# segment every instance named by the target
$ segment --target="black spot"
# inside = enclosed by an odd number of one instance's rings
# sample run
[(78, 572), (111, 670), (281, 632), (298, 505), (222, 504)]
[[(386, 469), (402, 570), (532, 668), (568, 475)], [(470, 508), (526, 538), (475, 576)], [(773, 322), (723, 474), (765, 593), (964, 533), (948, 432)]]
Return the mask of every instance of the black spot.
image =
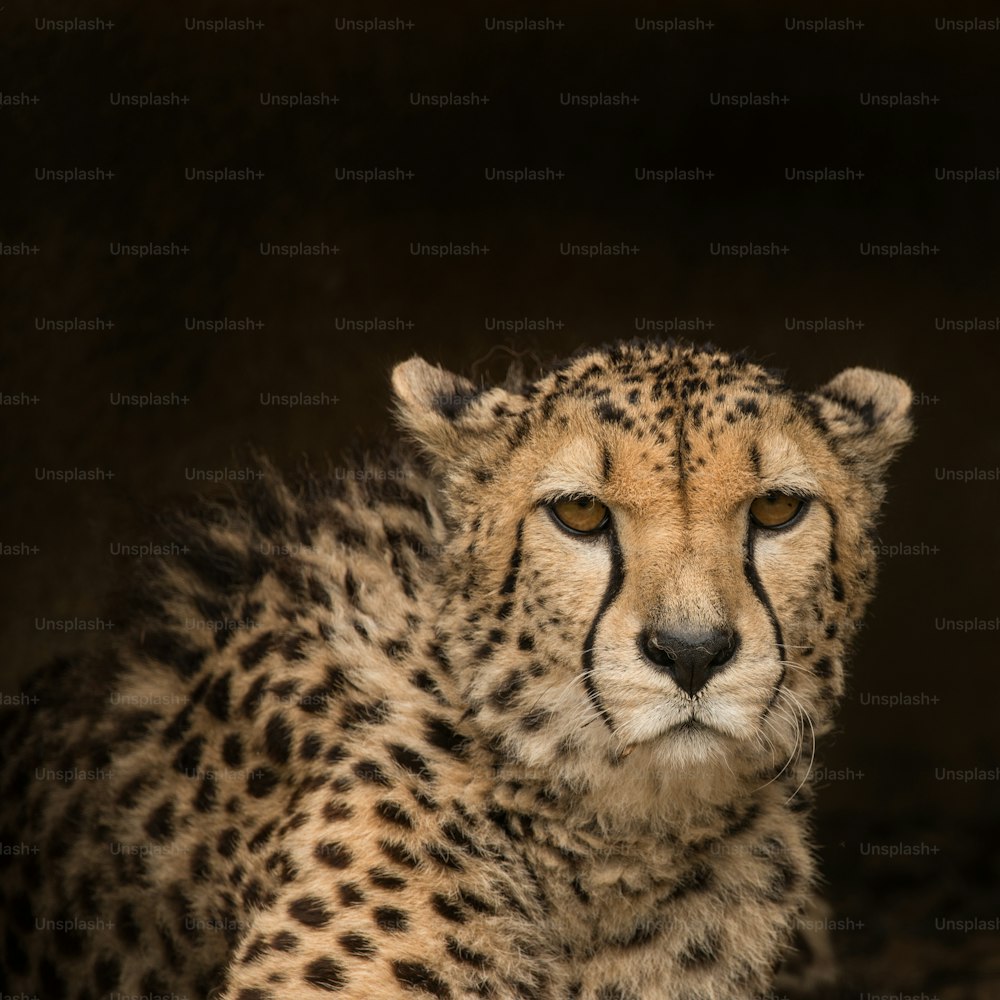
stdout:
[(240, 650), (239, 659), (243, 669), (249, 671), (256, 667), (269, 652), (275, 647), (275, 636), (270, 630), (262, 634)]
[(288, 762), (291, 751), (291, 745), (292, 729), (283, 713), (277, 712), (268, 719), (265, 730), (265, 749), (269, 757), (277, 764), (284, 764)]
[(350, 955), (366, 959), (372, 957), (377, 951), (375, 944), (370, 938), (363, 934), (355, 932), (348, 932), (341, 935), (338, 939), (340, 945)]
[(423, 808), (428, 811), (437, 811), (439, 807), (436, 800), (419, 789), (411, 789), (411, 793), (416, 802)]
[(589, 903), (591, 899), (590, 895), (583, 886), (578, 876), (574, 876), (571, 882), (571, 887), (577, 897), (585, 904)]
[(624, 410), (617, 406), (606, 401), (601, 401), (595, 408), (595, 414), (602, 422), (621, 424), (625, 423), (627, 418)]
[(269, 855), (266, 862), (266, 867), (268, 872), (276, 875), (282, 884), (287, 884), (298, 879), (299, 871), (291, 857), (287, 852), (279, 850)]
[(425, 758), (417, 752), (403, 745), (393, 744), (388, 747), (392, 760), (409, 772), (426, 779), (433, 779), (433, 774)]
[(329, 992), (336, 992), (343, 989), (347, 981), (344, 967), (333, 959), (328, 957), (322, 957), (312, 961), (306, 966), (303, 977), (305, 982), (318, 989)]
[(282, 952), (288, 952), (293, 951), (298, 947), (299, 941), (298, 937), (289, 931), (285, 930), (276, 933), (272, 939), (271, 943), (271, 947), (275, 950)]
[(830, 657), (820, 657), (813, 665), (813, 670), (819, 677), (828, 678), (832, 676), (833, 672), (833, 666)]
[(511, 814), (507, 810), (500, 806), (494, 805), (487, 810), (487, 818), (496, 826), (510, 837), (516, 839), (519, 835), (519, 831), (514, 827)]
[(238, 829), (230, 827), (222, 831), (219, 835), (217, 842), (217, 850), (220, 855), (226, 858), (232, 858), (241, 840), (241, 835)]
[(737, 409), (742, 413), (748, 415), (757, 416), (761, 413), (757, 402), (748, 398), (741, 398), (736, 401)]
[(412, 828), (414, 824), (412, 819), (403, 807), (396, 802), (389, 800), (381, 800), (376, 804), (375, 809), (376, 813), (383, 819), (396, 825), (406, 828)]
[(338, 892), (341, 904), (346, 907), (356, 906), (364, 902), (366, 898), (365, 894), (361, 888), (353, 883), (344, 883), (338, 887)]
[(774, 867), (772, 876), (764, 896), (766, 900), (781, 902), (798, 882), (799, 878), (798, 870), (784, 857), (774, 858)]
[(342, 691), (346, 684), (346, 678), (341, 669), (328, 664), (325, 669), (324, 680), (321, 684), (316, 685), (306, 691), (299, 700), (299, 709), (311, 714), (323, 714), (328, 710), (332, 702)]
[(168, 745), (181, 739), (190, 727), (191, 723), (194, 706), (189, 704), (179, 711), (164, 730), (162, 738), (164, 745)]
[(351, 701), (346, 703), (338, 724), (346, 730), (363, 726), (380, 724), (386, 720), (391, 713), (390, 707), (387, 701), (381, 699), (370, 702), (363, 702)]
[(166, 800), (153, 810), (144, 825), (144, 830), (154, 841), (163, 842), (170, 839), (174, 832), (174, 819), (175, 805), (173, 800)]
[(390, 782), (388, 778), (381, 769), (377, 763), (371, 760), (364, 760), (356, 763), (352, 769), (356, 776), (366, 783), (383, 786), (389, 786)]
[(154, 722), (158, 721), (163, 717), (160, 713), (149, 710), (137, 710), (122, 714), (116, 721), (114, 740), (118, 740), (130, 742), (148, 736)]
[(495, 689), (491, 696), (491, 701), (494, 706), (502, 710), (508, 708), (524, 685), (525, 680), (523, 674), (515, 670)]
[(445, 837), (453, 844), (468, 853), (480, 857), (486, 857), (489, 853), (476, 842), (460, 824), (453, 820), (442, 825), (441, 830)]
[(529, 651), (533, 650), (535, 645), (533, 636), (527, 633), (520, 633), (518, 640), (518, 648), (523, 651)]
[(417, 868), (419, 864), (419, 860), (405, 845), (390, 841), (382, 840), (378, 845), (381, 851), (393, 861), (406, 867)]
[(441, 415), (450, 420), (455, 420), (479, 397), (480, 392), (469, 384), (468, 391), (459, 391), (461, 387), (457, 383), (451, 392), (440, 393), (434, 396), (433, 400), (435, 407)]
[(430, 744), (458, 758), (464, 758), (467, 753), (470, 741), (467, 737), (462, 736), (444, 719), (440, 717), (430, 717), (427, 721), (424, 732), (425, 737)]
[(336, 842), (321, 842), (315, 845), (314, 857), (331, 868), (342, 869), (349, 867), (353, 860), (352, 852), (344, 845)]
[(154, 779), (146, 774), (139, 774), (128, 781), (122, 788), (115, 803), (124, 808), (130, 809), (135, 807), (141, 792), (155, 784)]
[(207, 692), (204, 704), (211, 714), (221, 721), (228, 721), (230, 706), (230, 684), (231, 674), (227, 672), (215, 680)]
[(349, 568), (345, 573), (344, 582), (344, 587), (349, 603), (356, 608), (360, 608), (359, 591), (358, 583)]
[(195, 736), (188, 740), (180, 749), (175, 756), (173, 763), (174, 769), (189, 777), (195, 777), (201, 759), (205, 741), (204, 736)]
[(224, 762), (230, 767), (237, 768), (241, 766), (244, 758), (242, 741), (239, 735), (235, 733), (231, 733), (225, 737), (223, 744), (222, 753)]
[(299, 753), (300, 757), (304, 760), (313, 760), (321, 753), (323, 745), (322, 740), (319, 734), (312, 732), (304, 735), (300, 744)]
[(332, 609), (332, 601), (329, 593), (325, 586), (314, 576), (309, 575), (307, 579), (307, 586), (310, 601), (323, 607), (328, 610)]
[(268, 796), (279, 783), (278, 775), (268, 767), (259, 767), (250, 771), (247, 780), (247, 793), (255, 798), (262, 798)]
[(680, 877), (675, 887), (666, 897), (664, 901), (675, 901), (692, 893), (704, 891), (712, 884), (714, 876), (711, 868), (705, 864), (699, 864), (684, 872)]
[(835, 601), (840, 602), (844, 600), (845, 594), (842, 582), (838, 574), (832, 572), (831, 577), (831, 587), (833, 596)]
[(245, 694), (240, 705), (240, 710), (243, 717), (249, 720), (254, 719), (263, 699), (270, 677), (266, 674), (257, 677)]
[(282, 637), (280, 645), (280, 650), (284, 659), (289, 662), (295, 662), (305, 659), (308, 655), (304, 647), (313, 641), (312, 635), (307, 631), (300, 629), (289, 633)]
[(553, 715), (548, 709), (536, 708), (520, 719), (520, 727), (526, 731), (535, 731), (544, 726)]
[(428, 856), (443, 867), (456, 871), (461, 871), (464, 867), (460, 859), (445, 846), (437, 843), (426, 844), (425, 850)]
[(663, 924), (657, 920), (643, 920), (635, 926), (630, 934), (625, 938), (614, 943), (625, 949), (633, 949), (643, 947), (658, 937), (663, 930)]
[(406, 932), (408, 925), (408, 916), (404, 911), (391, 907), (375, 907), (374, 914), (375, 921), (379, 928), (387, 932)]
[(406, 885), (405, 879), (393, 873), (381, 868), (374, 868), (369, 870), (369, 877), (373, 884), (379, 887), (392, 891), (398, 891), (403, 889)]
[(190, 866), (191, 877), (194, 882), (205, 882), (209, 880), (212, 874), (212, 870), (210, 862), (210, 846), (206, 843), (202, 842), (195, 849), (192, 855)]
[(874, 400), (869, 400), (862, 404), (850, 397), (830, 391), (822, 391), (821, 394), (845, 409), (850, 411), (861, 419), (868, 429), (875, 428), (876, 421)]
[(456, 904), (447, 899), (444, 895), (438, 893), (433, 895), (431, 899), (432, 905), (437, 913), (445, 919), (451, 922), (461, 924), (466, 922), (466, 916), (463, 910)]
[(331, 800), (324, 805), (323, 810), (323, 816), (329, 822), (336, 822), (351, 818), (354, 813), (353, 807), (346, 803), (335, 800)]
[(383, 649), (386, 655), (393, 659), (400, 659), (410, 652), (410, 645), (404, 638), (387, 640), (383, 645)]
[(293, 901), (288, 908), (289, 916), (305, 926), (317, 928), (325, 926), (330, 920), (332, 915), (318, 896), (304, 896)]
[(481, 969), (487, 968), (492, 964), (490, 959), (485, 955), (465, 946), (452, 936), (446, 938), (446, 946), (449, 954), (459, 962)]
[(726, 838), (734, 836), (744, 832), (751, 828), (759, 817), (760, 813), (760, 807), (756, 804), (752, 804), (741, 814), (733, 819), (725, 828), (723, 832), (723, 837)]
[(278, 825), (278, 820), (272, 820), (262, 825), (249, 841), (248, 846), (251, 851), (255, 853), (259, 851), (269, 841)]
[(250, 963), (266, 954), (270, 949), (269, 943), (259, 934), (247, 947), (240, 961), (244, 964)]
[(422, 991), (443, 1000), (447, 1000), (451, 997), (451, 993), (447, 985), (435, 974), (425, 966), (415, 962), (396, 960), (393, 964), (393, 970), (398, 981), (406, 987)]
[(689, 969), (706, 967), (715, 963), (719, 956), (720, 944), (717, 937), (710, 935), (702, 939), (692, 940), (687, 943), (678, 956), (678, 960), (683, 967)]
[(217, 787), (214, 774), (209, 771), (203, 778), (194, 801), (194, 806), (196, 810), (203, 813), (211, 811), (215, 806), (217, 798)]

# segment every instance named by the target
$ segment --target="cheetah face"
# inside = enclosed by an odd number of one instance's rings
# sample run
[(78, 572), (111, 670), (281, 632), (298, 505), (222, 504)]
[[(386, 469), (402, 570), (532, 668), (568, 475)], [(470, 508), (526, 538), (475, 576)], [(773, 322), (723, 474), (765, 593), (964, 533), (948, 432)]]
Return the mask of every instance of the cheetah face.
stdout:
[(444, 569), (451, 595), (442, 618), (470, 718), (494, 747), (542, 768), (575, 759), (615, 766), (635, 751), (633, 762), (666, 769), (720, 764), (752, 773), (781, 768), (824, 726), (843, 687), (842, 656), (870, 595), (874, 569), (870, 533), (883, 493), (883, 469), (909, 433), (910, 390), (898, 377), (851, 368), (812, 395), (793, 392), (768, 371), (741, 359), (705, 350), (635, 342), (577, 357), (534, 380), (483, 389), (414, 358), (398, 367), (393, 377), (403, 421), (425, 449), (436, 474), (450, 535)]

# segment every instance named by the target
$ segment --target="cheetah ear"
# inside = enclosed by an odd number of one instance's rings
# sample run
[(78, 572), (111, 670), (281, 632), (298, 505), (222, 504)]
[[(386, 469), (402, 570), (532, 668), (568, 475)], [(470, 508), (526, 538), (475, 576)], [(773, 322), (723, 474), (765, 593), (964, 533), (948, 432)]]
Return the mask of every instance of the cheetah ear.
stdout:
[(913, 428), (910, 413), (913, 393), (909, 385), (899, 377), (863, 367), (845, 369), (811, 396), (840, 452), (845, 455), (866, 479), (880, 480), (894, 455), (911, 437)]
[(399, 421), (436, 460), (444, 463), (453, 462), (475, 451), (475, 445), (500, 428), (503, 418), (519, 410), (524, 402), (500, 387), (477, 387), (467, 378), (429, 364), (417, 355), (395, 366), (391, 378)]

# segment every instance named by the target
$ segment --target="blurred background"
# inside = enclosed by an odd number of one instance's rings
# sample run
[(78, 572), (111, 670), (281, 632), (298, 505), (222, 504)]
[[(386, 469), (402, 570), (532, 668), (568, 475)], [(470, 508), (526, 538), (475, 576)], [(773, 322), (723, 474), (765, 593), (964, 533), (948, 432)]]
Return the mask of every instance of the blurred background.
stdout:
[(882, 583), (858, 644), (840, 733), (822, 752), (817, 834), (849, 996), (1000, 997), (1000, 835), (998, 505), (1000, 487), (998, 238), (1000, 23), (968, 14), (954, 19), (918, 4), (818, 17), (724, 3), (680, 12), (575, 2), (525, 18), (458, 6), (372, 14), (346, 5), (198, 3), (196, 14), (107, 0), (82, 16), (75, 4), (5, 5), (0, 73), (0, 245), (3, 635), (2, 696), (16, 699), (21, 677), (50, 656), (85, 647), (114, 626), (103, 597), (129, 546), (158, 543), (130, 527), (136, 510), (182, 501), (209, 479), (237, 475), (249, 444), (288, 469), (389, 429), (387, 369), (414, 352), (479, 378), (498, 377), (516, 359), (529, 368), (588, 344), (657, 332), (744, 350), (807, 389), (858, 363), (899, 373), (915, 386), (918, 434), (895, 467), (881, 530)]

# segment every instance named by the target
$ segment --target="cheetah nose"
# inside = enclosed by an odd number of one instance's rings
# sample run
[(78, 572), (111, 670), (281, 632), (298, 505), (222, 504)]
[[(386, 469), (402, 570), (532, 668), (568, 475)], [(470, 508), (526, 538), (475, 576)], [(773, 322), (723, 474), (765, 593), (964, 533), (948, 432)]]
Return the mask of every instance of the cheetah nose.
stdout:
[(672, 633), (666, 630), (644, 631), (639, 635), (639, 647), (643, 654), (656, 669), (669, 675), (681, 689), (692, 697), (702, 689), (711, 677), (723, 669), (732, 659), (739, 645), (739, 636), (729, 629), (717, 629), (698, 635)]

